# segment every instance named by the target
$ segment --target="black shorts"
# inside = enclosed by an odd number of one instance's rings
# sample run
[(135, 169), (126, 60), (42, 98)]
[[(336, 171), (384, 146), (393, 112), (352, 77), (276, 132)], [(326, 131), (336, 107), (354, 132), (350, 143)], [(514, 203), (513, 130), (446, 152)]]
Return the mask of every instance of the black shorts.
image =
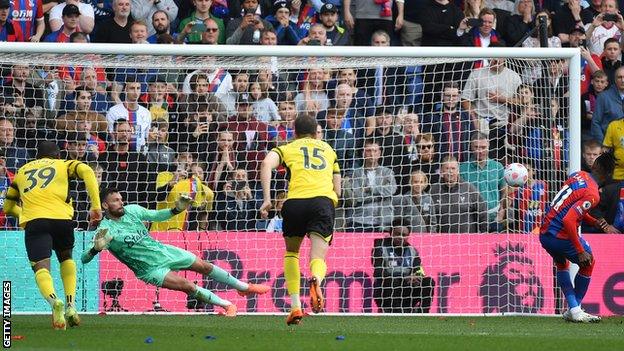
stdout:
[(333, 233), (335, 214), (335, 208), (332, 200), (323, 196), (305, 199), (290, 199), (286, 200), (281, 211), (283, 219), (283, 235), (286, 237), (302, 237), (311, 232), (317, 233), (326, 238), (330, 237)]
[(25, 227), (25, 244), (29, 262), (37, 262), (51, 257), (51, 253), (52, 249), (57, 252), (73, 248), (75, 240), (74, 237), (74, 222), (71, 220), (49, 219), (35, 219), (28, 222)]

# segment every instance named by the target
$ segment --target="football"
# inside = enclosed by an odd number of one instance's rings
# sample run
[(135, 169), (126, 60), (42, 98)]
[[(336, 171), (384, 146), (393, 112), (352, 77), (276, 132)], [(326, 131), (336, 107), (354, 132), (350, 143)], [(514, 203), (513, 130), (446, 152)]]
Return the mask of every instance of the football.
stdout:
[(528, 178), (528, 172), (526, 168), (523, 164), (519, 163), (511, 163), (505, 167), (504, 174), (504, 178), (506, 182), (509, 186), (515, 187), (519, 187), (523, 185), (527, 182)]

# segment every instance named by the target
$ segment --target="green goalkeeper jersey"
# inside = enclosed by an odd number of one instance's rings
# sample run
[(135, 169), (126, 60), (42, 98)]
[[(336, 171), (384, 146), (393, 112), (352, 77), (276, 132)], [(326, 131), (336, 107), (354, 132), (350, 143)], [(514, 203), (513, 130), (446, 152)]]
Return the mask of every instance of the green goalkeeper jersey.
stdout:
[(153, 238), (151, 236), (144, 223), (146, 221), (155, 222), (168, 220), (173, 215), (170, 209), (156, 210), (149, 210), (138, 205), (128, 205), (124, 207), (125, 213), (120, 219), (116, 220), (105, 218), (100, 224), (98, 229), (108, 228), (108, 233), (112, 238), (108, 248), (109, 252), (113, 255), (120, 261), (129, 267), (137, 276), (149, 271), (155, 267), (158, 267), (163, 259), (163, 251), (167, 250), (166, 246)]

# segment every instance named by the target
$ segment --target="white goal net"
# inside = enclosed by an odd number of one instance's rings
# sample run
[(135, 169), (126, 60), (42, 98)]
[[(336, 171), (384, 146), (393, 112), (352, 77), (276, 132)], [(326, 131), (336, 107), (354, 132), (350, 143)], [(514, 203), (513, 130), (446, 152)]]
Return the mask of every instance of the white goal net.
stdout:
[[(0, 160), (0, 184), (3, 196), (18, 168), (33, 158), (38, 141), (53, 140), (62, 148), (64, 158), (83, 161), (95, 170), (101, 186), (122, 189), (126, 201), (152, 209), (169, 208), (180, 193), (189, 193), (195, 198), (191, 210), (162, 223), (146, 223), (155, 239), (183, 248), (224, 268), (241, 280), (271, 285), (268, 295), (244, 298), (220, 284), (192, 272), (179, 273), (237, 304), (240, 312), (285, 312), (290, 305), (284, 282), (281, 206), (288, 192), (288, 174), (283, 167), (275, 172), (272, 183), (275, 209), (265, 221), (257, 213), (262, 200), (258, 166), (269, 150), (294, 139), (293, 121), (299, 114), (317, 117), (320, 136), (337, 150), (344, 188), (336, 214), (335, 235), (327, 257), (328, 273), (322, 285), (327, 298), (326, 313), (554, 313), (559, 308), (551, 263), (536, 235), (546, 207), (572, 167), (578, 168), (580, 125), (569, 125), (579, 114), (579, 70), (574, 50), (469, 50), (419, 48), (392, 50), (355, 48), (288, 48), (289, 52), (239, 48), (157, 46), (66, 46), (67, 52), (49, 46), (24, 45), (23, 49), (0, 54)], [(83, 311), (130, 311), (205, 312), (214, 308), (180, 294), (144, 284), (110, 254), (104, 253), (87, 266), (79, 265), (77, 306)], [(0, 270), (3, 280), (13, 280), (14, 308), (17, 312), (47, 311), (47, 305), (39, 295), (25, 253), (23, 235), (13, 218), (2, 216), (0, 240)], [(93, 237), (87, 225), (88, 201), (83, 182), (73, 182), (69, 188), (76, 213), (76, 259)], [(530, 169), (530, 181), (520, 189), (507, 187), (502, 177), (504, 165), (519, 161)], [(303, 301), (307, 307), (308, 249), (304, 244), (301, 256)], [(62, 292), (57, 265), (53, 264), (56, 290)]]

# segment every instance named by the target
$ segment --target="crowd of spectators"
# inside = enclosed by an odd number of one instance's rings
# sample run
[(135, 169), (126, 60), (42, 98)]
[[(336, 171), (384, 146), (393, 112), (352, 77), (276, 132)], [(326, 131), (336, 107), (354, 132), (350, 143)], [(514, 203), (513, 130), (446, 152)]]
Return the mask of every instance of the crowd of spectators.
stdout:
[[(498, 59), (410, 66), (365, 66), (331, 70), (315, 67), (296, 69), (223, 69), (213, 64), (197, 70), (132, 69), (91, 66), (49, 66), (17, 64), (1, 67), (0, 110), (0, 185), (6, 189), (14, 172), (31, 157), (37, 140), (58, 140), (66, 158), (88, 162), (96, 171), (103, 186), (112, 185), (126, 192), (126, 201), (154, 208), (166, 208), (179, 192), (190, 192), (196, 199), (191, 211), (158, 225), (155, 230), (217, 229), (238, 230), (280, 230), (279, 209), (268, 222), (258, 219), (258, 167), (267, 151), (294, 138), (293, 121), (299, 114), (315, 115), (319, 122), (319, 135), (336, 149), (344, 179), (340, 228), (351, 231), (383, 231), (390, 227), (392, 218), (399, 215), (410, 219), (411, 227), (416, 232), (495, 232), (503, 230), (536, 231), (545, 205), (566, 175), (568, 151), (568, 69), (566, 60), (520, 60)], [(539, 46), (541, 33), (533, 30), (543, 15), (550, 47), (579, 47), (582, 55), (582, 137), (587, 147), (606, 146), (624, 154), (620, 125), (608, 126), (623, 117), (624, 70), (621, 66), (620, 38), (624, 25), (616, 0), (591, 1), (471, 0), (451, 2), (447, 0), (190, 0), (68, 0), (59, 3), (45, 0), (0, 0), (0, 41), (77, 43), (180, 44), (193, 45), (474, 46), (478, 47)], [(522, 162), (530, 168), (531, 177), (525, 189), (510, 191), (502, 179), (503, 166), (510, 162)], [(84, 189), (73, 184), (79, 223), (85, 229), (87, 208)], [(275, 172), (276, 190), (283, 202), (289, 174), (285, 168)], [(616, 179), (624, 179), (624, 171), (619, 170)], [(15, 224), (5, 218), (5, 227)]]

